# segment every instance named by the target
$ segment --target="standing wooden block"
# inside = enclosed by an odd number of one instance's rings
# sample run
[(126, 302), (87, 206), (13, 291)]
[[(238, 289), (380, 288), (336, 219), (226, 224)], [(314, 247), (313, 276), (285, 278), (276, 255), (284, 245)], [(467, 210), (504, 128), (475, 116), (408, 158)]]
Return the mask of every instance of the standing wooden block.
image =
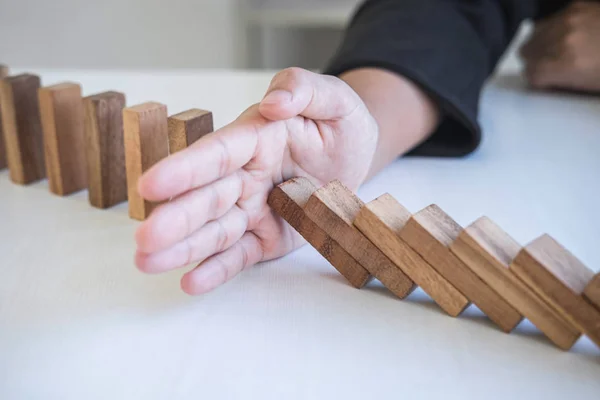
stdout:
[(62, 196), (87, 188), (87, 171), (85, 155), (84, 116), (81, 89), (80, 85), (75, 83), (63, 83), (39, 89), (39, 99), (41, 118), (43, 128), (46, 165), (48, 175), (50, 192)]
[(13, 182), (19, 184), (27, 184), (45, 178), (44, 148), (43, 137), (37, 94), (40, 84), (40, 77), (33, 75), (26, 74), (7, 78), (0, 81), (0, 105), (2, 112), (2, 124), (6, 148), (7, 161), (10, 171), (10, 177)]
[(569, 350), (580, 336), (579, 331), (569, 323), (556, 311), (510, 271), (509, 266), (513, 259), (517, 257), (521, 247), (515, 240), (488, 218), (482, 217), (463, 230), (455, 241), (450, 245), (451, 251), (455, 254), (491, 288), (502, 295), (517, 311), (527, 318), (545, 334), (550, 340), (563, 350)]
[(511, 270), (537, 293), (541, 297), (550, 304), (568, 321), (581, 331), (590, 337), (600, 347), (600, 312), (583, 298), (584, 289), (594, 277), (594, 273), (585, 266), (574, 256), (551, 237), (547, 235), (543, 235), (521, 250), (510, 266)]
[(126, 102), (124, 94), (111, 91), (84, 98), (86, 153), (89, 191), (88, 192), (90, 204), (99, 208), (107, 208), (127, 200), (127, 186), (125, 166), (125, 157), (123, 127), (123, 110)]
[(354, 225), (386, 255), (397, 267), (401, 269), (418, 285), (444, 310), (451, 316), (458, 316), (471, 302), (455, 288), (400, 238), (399, 233), (412, 215), (388, 193), (363, 206), (354, 221)]
[(130, 218), (141, 220), (145, 220), (157, 204), (149, 202), (142, 198), (137, 191), (137, 183), (142, 174), (159, 161), (168, 156), (168, 136), (167, 109), (165, 105), (153, 102), (149, 102), (132, 107), (123, 109), (125, 154)]
[(305, 207), (306, 214), (329, 236), (345, 249), (348, 253), (370, 273), (378, 279), (391, 291), (398, 297), (403, 298), (410, 294), (415, 287), (414, 283), (370, 241), (352, 224), (364, 203), (348, 189), (338, 181), (333, 181), (313, 193)]
[(170, 155), (184, 149), (205, 135), (209, 133), (213, 132), (213, 117), (210, 111), (198, 109), (191, 109), (172, 116), (168, 118), (169, 138), (169, 147)]
[(369, 273), (346, 252), (337, 242), (333, 240), (306, 215), (303, 209), (310, 197), (315, 192), (316, 188), (307, 178), (294, 178), (279, 185), (269, 194), (268, 203), (273, 210), (285, 220), (344, 276), (355, 288), (362, 288), (370, 279)]
[[(0, 169), (3, 169), (7, 167), (7, 157), (6, 153), (4, 136), (3, 132), (1, 111), (0, 114)], [(8, 76), (8, 67), (0, 64), (0, 80)]]
[(584, 291), (584, 295), (587, 299), (590, 302), (600, 311), (600, 273), (598, 273), (587, 285)]
[(521, 315), (495, 291), (484, 282), (470, 269), (450, 251), (449, 247), (458, 237), (462, 229), (455, 221), (434, 204), (413, 215), (400, 234), (402, 239), (407, 243), (439, 272), (443, 276), (462, 293), (476, 305), (505, 332), (510, 332), (522, 319)]

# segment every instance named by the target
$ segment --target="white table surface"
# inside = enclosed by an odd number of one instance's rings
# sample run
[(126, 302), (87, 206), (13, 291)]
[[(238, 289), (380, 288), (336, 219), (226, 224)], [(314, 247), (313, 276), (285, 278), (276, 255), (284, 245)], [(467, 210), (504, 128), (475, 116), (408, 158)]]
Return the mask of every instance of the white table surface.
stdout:
[[(284, 258), (255, 267), (214, 292), (201, 297), (189, 297), (179, 290), (180, 271), (158, 276), (142, 275), (133, 265), (135, 222), (127, 217), (126, 203), (104, 212), (88, 206), (86, 191), (62, 199), (49, 193), (46, 180), (23, 188), (11, 183), (5, 170), (0, 173), (0, 399), (217, 399), (240, 398), (281, 399), (329, 398), (358, 399), (378, 398), (517, 399), (591, 399), (600, 396), (600, 350), (584, 337), (568, 352), (559, 351), (528, 322), (524, 322), (510, 335), (499, 332), (473, 305), (457, 320), (444, 315), (420, 289), (404, 301), (391, 297), (376, 281), (363, 290), (352, 289), (317, 252), (308, 246)], [(485, 137), (478, 152), (464, 159), (401, 159), (363, 187), (360, 194), (365, 201), (388, 191), (413, 212), (435, 202), (464, 226), (485, 213), (523, 244), (545, 232), (552, 234), (593, 270), (600, 269), (600, 100), (576, 95), (528, 93), (517, 77), (506, 76), (496, 79), (486, 91), (481, 105)], [(193, 106), (214, 110), (216, 126), (222, 126), (263, 95), (271, 73), (216, 72), (126, 72), (36, 71), (46, 85), (67, 79), (82, 82), (85, 94), (111, 89), (125, 91), (130, 104), (150, 100), (165, 102), (172, 114)]]

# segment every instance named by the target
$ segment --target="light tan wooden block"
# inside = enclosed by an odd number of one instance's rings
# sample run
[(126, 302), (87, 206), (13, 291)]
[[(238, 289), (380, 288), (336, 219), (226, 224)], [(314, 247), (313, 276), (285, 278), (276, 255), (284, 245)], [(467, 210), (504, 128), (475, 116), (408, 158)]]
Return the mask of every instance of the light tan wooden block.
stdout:
[(587, 285), (584, 291), (584, 295), (588, 301), (594, 305), (600, 311), (600, 272), (594, 276), (594, 277)]
[(157, 205), (142, 198), (137, 191), (137, 183), (142, 174), (159, 161), (168, 156), (168, 140), (167, 107), (161, 103), (150, 102), (123, 109), (125, 154), (129, 207), (129, 214), (132, 219), (145, 220)]
[(513, 259), (517, 257), (521, 247), (517, 242), (487, 217), (482, 217), (464, 229), (450, 247), (452, 251), (456, 255), (490, 287), (505, 298), (510, 305), (527, 318), (537, 327), (555, 344), (561, 349), (566, 350), (570, 349), (580, 336), (579, 331), (510, 271), (509, 266)]
[(314, 223), (305, 213), (303, 209), (316, 188), (308, 179), (299, 177), (287, 181), (274, 188), (268, 197), (268, 203), (273, 210), (285, 220), (310, 244), (324, 257), (356, 288), (362, 288), (370, 279), (370, 274), (344, 250), (341, 246)]
[(305, 207), (306, 214), (328, 235), (340, 245), (359, 263), (393, 293), (400, 298), (404, 298), (414, 290), (415, 285), (405, 274), (352, 224), (364, 203), (348, 189), (338, 181), (333, 181), (313, 193)]
[[(2, 123), (2, 116), (0, 111), (0, 169), (3, 169), (7, 167), (7, 158)], [(0, 80), (8, 76), (9, 70), (7, 66), (0, 64)]]
[(213, 132), (213, 117), (210, 111), (198, 109), (191, 109), (172, 116), (168, 118), (169, 138), (169, 152), (172, 154), (184, 149), (205, 135), (209, 133)]
[(64, 196), (78, 191), (87, 188), (87, 168), (85, 156), (84, 117), (81, 89), (79, 84), (67, 82), (42, 88), (38, 91), (39, 96), (40, 112), (44, 136), (45, 159), (50, 191), (55, 194)]
[(457, 316), (470, 304), (469, 300), (454, 287), (400, 238), (399, 233), (411, 217), (411, 213), (400, 204), (388, 193), (363, 206), (354, 221), (354, 225), (412, 280), (418, 285), (445, 311), (452, 316)]
[(400, 233), (401, 238), (407, 243), (455, 287), (470, 300), (505, 332), (510, 332), (522, 319), (521, 314), (452, 253), (449, 247), (458, 237), (462, 229), (459, 225), (436, 205), (431, 205), (412, 216)]
[(532, 242), (522, 249), (509, 268), (541, 297), (550, 304), (569, 322), (600, 346), (600, 312), (583, 298), (584, 289), (594, 277), (594, 273), (584, 265), (573, 255), (549, 235), (545, 234)]
[(88, 183), (88, 191), (89, 201), (92, 206), (100, 208), (108, 208), (127, 200), (127, 184), (125, 166), (125, 157), (123, 127), (123, 109), (126, 103), (125, 94), (111, 91), (84, 98), (85, 122), (85, 135)]
[(11, 180), (15, 183), (23, 185), (37, 181), (46, 177), (44, 157), (44, 145), (37, 93), (40, 86), (40, 79), (37, 75), (25, 74), (11, 77), (0, 80), (0, 103), (7, 163), (9, 167)]

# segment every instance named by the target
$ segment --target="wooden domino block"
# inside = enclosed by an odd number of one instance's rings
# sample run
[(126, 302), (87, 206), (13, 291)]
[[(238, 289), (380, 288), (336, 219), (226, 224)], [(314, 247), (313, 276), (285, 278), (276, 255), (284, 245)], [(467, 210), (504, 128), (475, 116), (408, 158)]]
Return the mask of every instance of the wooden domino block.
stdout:
[(412, 215), (388, 193), (363, 206), (354, 221), (354, 225), (392, 261), (401, 269), (418, 285), (444, 310), (451, 316), (458, 316), (471, 302), (455, 288), (400, 238), (399, 233)]
[[(3, 169), (7, 167), (7, 159), (3, 132), (2, 123), (2, 117), (0, 111), (0, 169)], [(8, 76), (8, 67), (0, 64), (0, 80)]]
[(352, 224), (364, 203), (348, 189), (338, 181), (333, 181), (313, 193), (305, 207), (306, 214), (329, 236), (345, 249), (351, 256), (393, 293), (398, 297), (403, 298), (410, 294), (415, 287), (414, 283), (368, 239)]
[(150, 102), (123, 109), (125, 154), (129, 207), (129, 214), (132, 219), (145, 220), (157, 204), (149, 202), (142, 198), (137, 191), (137, 183), (142, 174), (159, 161), (168, 156), (168, 136), (167, 109), (165, 105), (153, 102)]
[(362, 288), (370, 279), (370, 274), (345, 251), (337, 242), (333, 240), (306, 215), (303, 209), (316, 188), (307, 178), (294, 178), (279, 185), (269, 194), (268, 203), (272, 209), (292, 226), (295, 230), (339, 271), (355, 288)]
[(42, 88), (39, 91), (40, 112), (44, 135), (44, 143), (46, 166), (50, 191), (55, 194), (64, 196), (78, 191), (87, 188), (87, 169), (85, 155), (84, 116), (81, 89), (79, 84), (68, 82)]
[(25, 74), (6, 78), (0, 81), (0, 103), (7, 161), (10, 172), (10, 177), (13, 182), (19, 184), (27, 184), (45, 178), (46, 174), (44, 159), (44, 143), (37, 96), (37, 92), (40, 85), (40, 78), (34, 75)]
[(509, 266), (513, 259), (517, 257), (521, 247), (517, 242), (487, 217), (482, 217), (463, 230), (455, 241), (451, 244), (450, 249), (455, 254), (490, 287), (505, 298), (510, 305), (527, 318), (537, 327), (555, 344), (561, 349), (566, 350), (570, 349), (580, 336), (579, 331), (510, 271)]
[(213, 117), (210, 111), (198, 109), (191, 109), (172, 116), (168, 118), (169, 144), (169, 152), (172, 154), (184, 149), (206, 134), (213, 132)]
[(533, 241), (520, 251), (518, 255), (510, 265), (510, 269), (548, 303), (552, 305), (564, 318), (600, 346), (600, 311), (586, 301), (582, 295), (586, 286), (594, 278), (594, 273), (555, 240), (546, 234)]
[(598, 273), (586, 286), (584, 290), (584, 295), (588, 301), (592, 303), (600, 311), (600, 273)]
[(480, 278), (450, 251), (449, 247), (458, 237), (462, 229), (455, 221), (434, 204), (412, 216), (400, 233), (401, 238), (406, 242), (454, 286), (477, 306), (505, 332), (510, 332), (522, 319), (521, 314)]
[(125, 166), (125, 157), (123, 127), (123, 110), (126, 102), (125, 95), (121, 93), (110, 91), (84, 98), (85, 124), (85, 136), (89, 201), (92, 206), (100, 208), (107, 208), (127, 200), (127, 184)]

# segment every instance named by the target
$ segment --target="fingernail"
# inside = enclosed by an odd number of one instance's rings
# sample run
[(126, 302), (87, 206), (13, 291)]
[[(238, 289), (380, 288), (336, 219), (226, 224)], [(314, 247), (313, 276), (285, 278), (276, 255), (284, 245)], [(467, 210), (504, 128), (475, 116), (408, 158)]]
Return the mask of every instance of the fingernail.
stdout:
[(271, 105), (284, 105), (288, 104), (292, 102), (292, 98), (293, 96), (291, 92), (285, 90), (281, 90), (277, 89), (272, 91), (265, 96), (261, 102), (262, 104)]

